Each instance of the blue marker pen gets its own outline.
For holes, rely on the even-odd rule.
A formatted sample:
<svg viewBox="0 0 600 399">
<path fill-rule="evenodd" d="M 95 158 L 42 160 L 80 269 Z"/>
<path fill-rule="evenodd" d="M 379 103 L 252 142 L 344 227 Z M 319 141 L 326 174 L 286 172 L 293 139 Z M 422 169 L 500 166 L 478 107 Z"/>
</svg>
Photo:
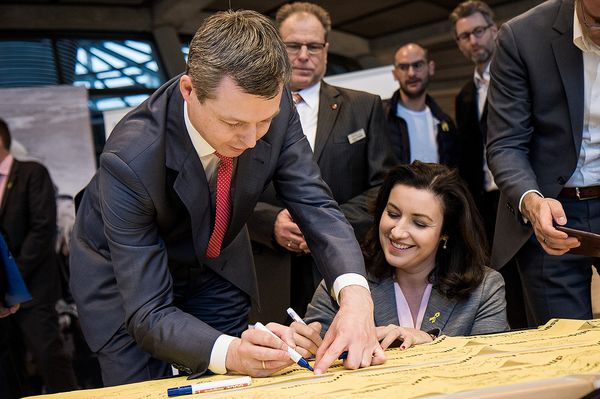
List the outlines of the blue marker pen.
<svg viewBox="0 0 600 399">
<path fill-rule="evenodd" d="M 289 307 L 286 311 L 287 311 L 288 315 L 295 321 L 302 324 L 307 325 L 304 321 L 297 313 L 293 308 Z M 349 351 L 343 351 L 338 358 L 339 360 L 343 360 L 347 358 L 348 352 Z"/>
<path fill-rule="evenodd" d="M 169 388 L 167 392 L 168 397 L 173 397 L 198 393 L 210 392 L 215 390 L 228 389 L 249 386 L 252 382 L 250 376 L 242 376 L 244 377 L 232 378 L 223 380 L 213 381 L 172 388 Z"/>
<path fill-rule="evenodd" d="M 315 371 L 306 359 L 305 359 L 297 352 L 292 348 L 288 346 L 287 351 L 291 359 L 300 366 L 309 370 L 310 371 Z M 256 322 L 254 326 L 256 329 L 267 332 L 278 339 L 281 339 L 271 331 L 260 322 Z"/>
</svg>

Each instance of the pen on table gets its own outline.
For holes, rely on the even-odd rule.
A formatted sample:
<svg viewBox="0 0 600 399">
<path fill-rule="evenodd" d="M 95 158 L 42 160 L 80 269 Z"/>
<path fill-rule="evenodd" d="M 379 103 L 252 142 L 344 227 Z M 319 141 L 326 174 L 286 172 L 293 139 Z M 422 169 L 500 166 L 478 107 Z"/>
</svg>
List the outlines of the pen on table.
<svg viewBox="0 0 600 399">
<path fill-rule="evenodd" d="M 287 351 L 291 359 L 300 366 L 309 370 L 310 371 L 314 371 L 314 370 L 307 360 L 302 357 L 299 353 L 289 346 L 288 345 Z M 281 340 L 281 339 L 261 323 L 257 321 L 254 325 L 256 329 L 267 332 L 273 336 Z"/>
<path fill-rule="evenodd" d="M 307 325 L 304 321 L 297 313 L 293 308 L 289 307 L 286 311 L 287 311 L 288 315 L 295 321 L 302 324 Z M 347 358 L 348 352 L 349 351 L 343 351 L 338 358 L 339 360 L 343 360 Z"/>
<path fill-rule="evenodd" d="M 168 397 L 172 397 L 197 393 L 207 392 L 222 389 L 228 389 L 247 386 L 251 385 L 251 379 L 248 375 L 243 377 L 233 378 L 196 384 L 172 388 L 167 389 Z"/>
</svg>

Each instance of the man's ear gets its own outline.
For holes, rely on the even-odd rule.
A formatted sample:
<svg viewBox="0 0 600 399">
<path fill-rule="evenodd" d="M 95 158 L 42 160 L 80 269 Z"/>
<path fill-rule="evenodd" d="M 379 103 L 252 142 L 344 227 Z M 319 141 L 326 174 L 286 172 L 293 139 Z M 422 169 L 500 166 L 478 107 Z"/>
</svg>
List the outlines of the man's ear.
<svg viewBox="0 0 600 399">
<path fill-rule="evenodd" d="M 427 65 L 430 77 L 431 75 L 432 77 L 435 73 L 435 62 L 433 60 L 429 60 Z"/>
<path fill-rule="evenodd" d="M 491 32 L 493 36 L 494 41 L 495 40 L 497 39 L 498 29 L 496 25 L 494 23 L 490 28 Z"/>
<path fill-rule="evenodd" d="M 185 74 L 181 76 L 179 83 L 179 88 L 181 93 L 183 97 L 186 102 L 189 102 L 190 97 L 192 96 L 193 88 L 191 77 Z"/>
</svg>

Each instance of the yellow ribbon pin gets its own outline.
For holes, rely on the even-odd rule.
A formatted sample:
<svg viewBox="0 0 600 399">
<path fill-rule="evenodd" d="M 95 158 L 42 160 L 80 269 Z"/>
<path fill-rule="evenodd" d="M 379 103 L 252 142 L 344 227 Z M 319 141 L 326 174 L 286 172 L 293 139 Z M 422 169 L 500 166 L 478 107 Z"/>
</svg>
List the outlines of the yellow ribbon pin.
<svg viewBox="0 0 600 399">
<path fill-rule="evenodd" d="M 435 323 L 438 317 L 440 317 L 440 312 L 436 312 L 433 316 L 429 318 L 429 320 L 431 323 Z"/>
<path fill-rule="evenodd" d="M 447 122 L 446 121 L 442 121 L 441 124 L 440 123 L 443 132 L 447 132 L 449 131 L 449 127 Z"/>
</svg>

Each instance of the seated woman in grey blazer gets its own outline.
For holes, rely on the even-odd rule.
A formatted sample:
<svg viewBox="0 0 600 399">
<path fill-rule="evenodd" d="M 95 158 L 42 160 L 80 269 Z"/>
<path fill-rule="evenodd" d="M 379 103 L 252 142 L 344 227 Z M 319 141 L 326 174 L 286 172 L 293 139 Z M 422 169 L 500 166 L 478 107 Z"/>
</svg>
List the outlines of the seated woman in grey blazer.
<svg viewBox="0 0 600 399">
<path fill-rule="evenodd" d="M 400 165 L 390 171 L 381 187 L 374 205 L 374 223 L 363 246 L 369 284 L 374 304 L 374 314 L 379 340 L 385 350 L 394 340 L 403 341 L 401 348 L 431 341 L 433 337 L 427 331 L 452 336 L 473 335 L 507 331 L 509 327 L 506 314 L 506 304 L 503 278 L 499 273 L 485 266 L 487 259 L 487 247 L 483 225 L 470 193 L 456 171 L 439 164 L 430 164 L 416 161 L 409 165 Z M 314 333 L 322 328 L 321 335 L 328 329 L 338 309 L 337 304 L 328 293 L 325 285 L 321 283 L 308 306 L 305 319 L 309 326 L 293 323 L 298 345 L 314 353 L 320 342 L 320 337 Z"/>
</svg>

